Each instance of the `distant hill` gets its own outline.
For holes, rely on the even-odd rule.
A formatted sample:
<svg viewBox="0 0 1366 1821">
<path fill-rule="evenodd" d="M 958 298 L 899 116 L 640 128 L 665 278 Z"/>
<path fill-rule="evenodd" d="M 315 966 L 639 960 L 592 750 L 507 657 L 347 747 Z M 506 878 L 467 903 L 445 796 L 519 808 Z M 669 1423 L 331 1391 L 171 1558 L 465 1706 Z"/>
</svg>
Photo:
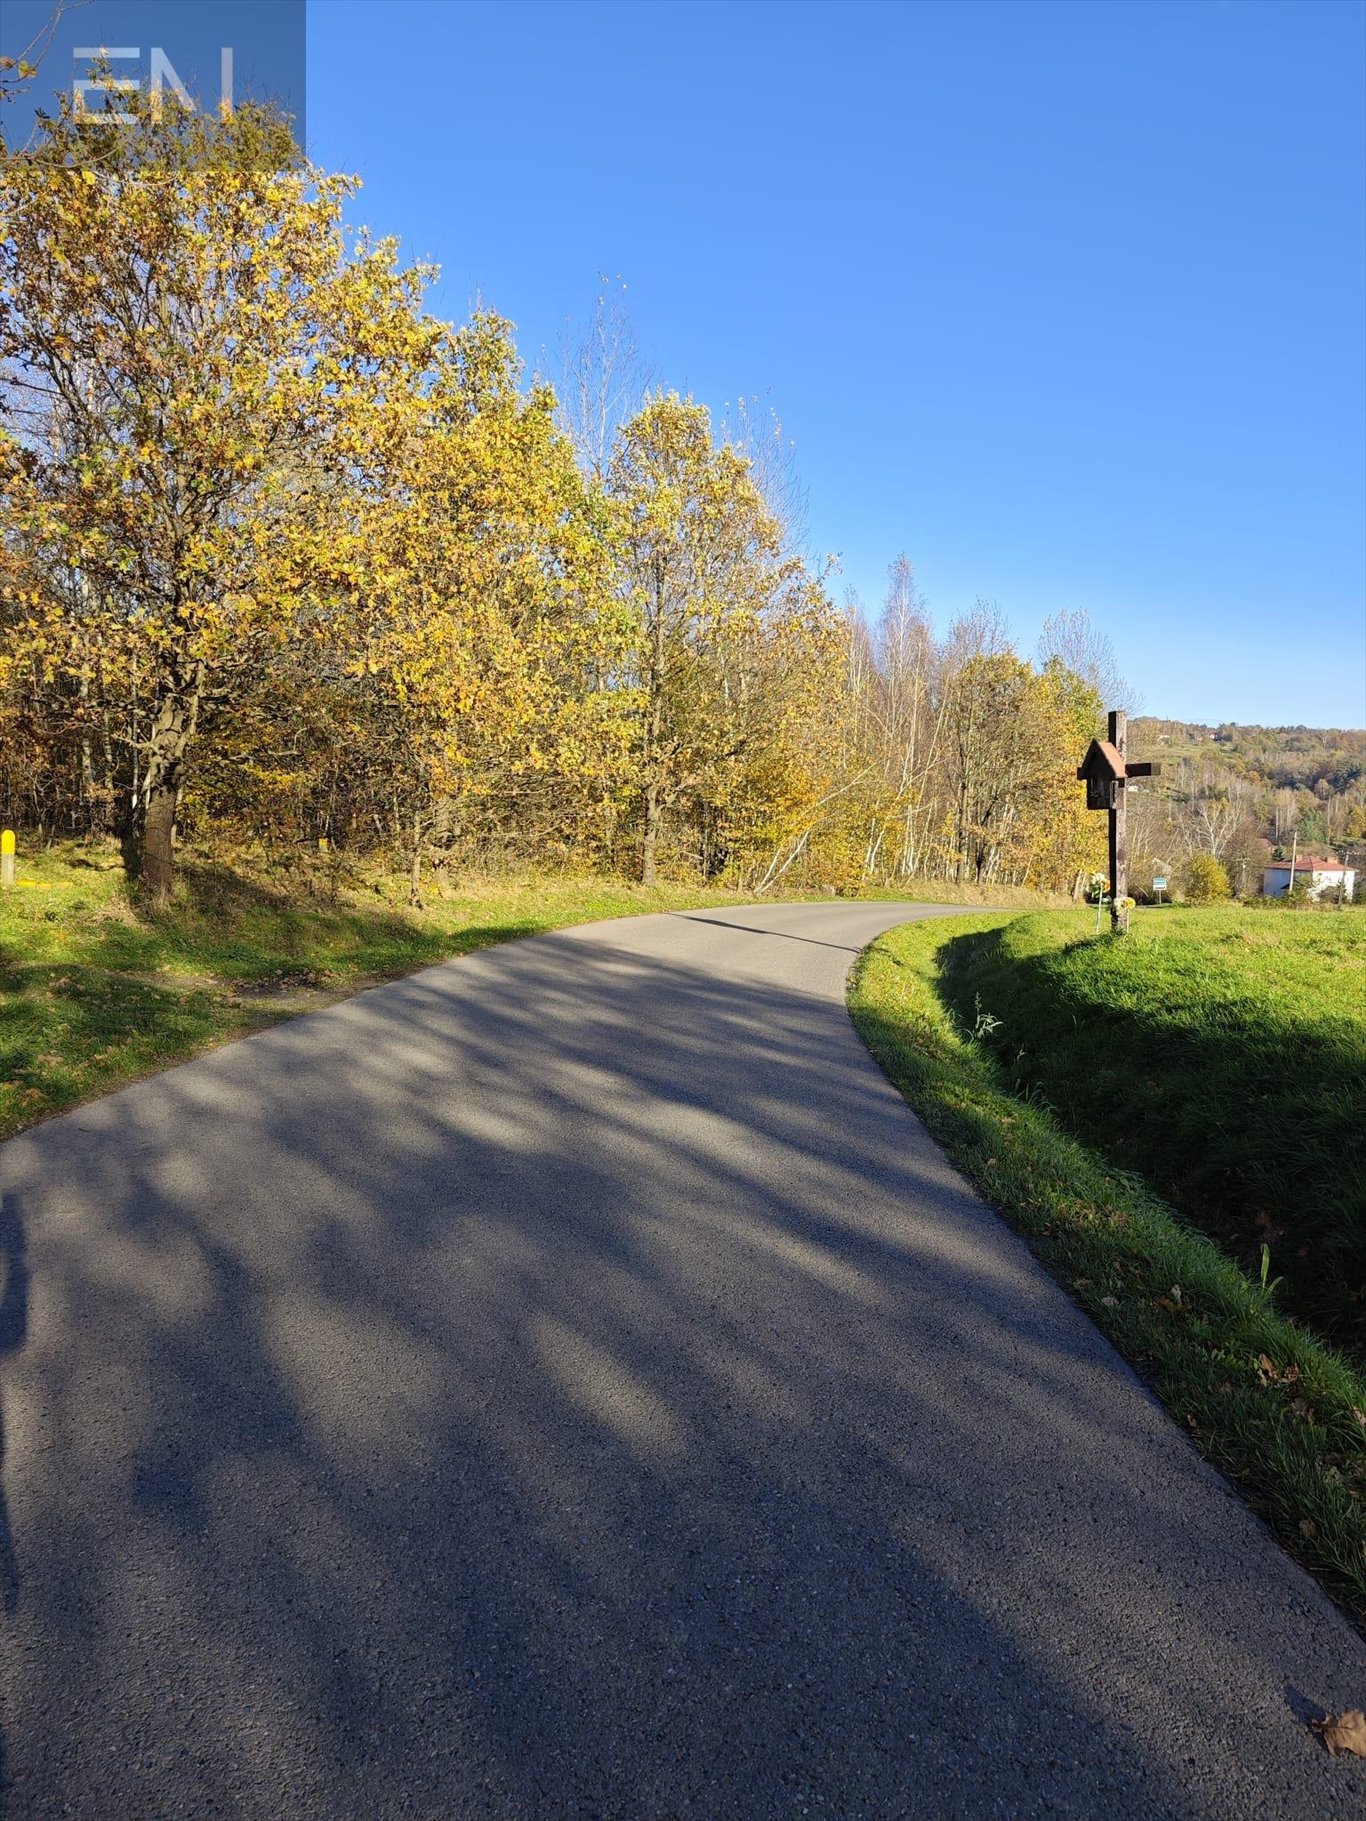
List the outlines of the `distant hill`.
<svg viewBox="0 0 1366 1821">
<path fill-rule="evenodd" d="M 1195 723 L 1144 716 L 1130 722 L 1130 749 L 1135 758 L 1161 760 L 1163 775 L 1136 804 L 1138 850 L 1164 860 L 1202 848 L 1223 858 L 1237 888 L 1252 889 L 1270 852 L 1298 843 L 1301 850 L 1335 851 L 1359 866 L 1366 865 L 1366 730 Z"/>
<path fill-rule="evenodd" d="M 1169 756 L 1211 762 L 1248 781 L 1261 783 L 1273 789 L 1316 790 L 1321 783 L 1332 793 L 1346 793 L 1366 779 L 1366 730 L 1314 728 L 1302 726 L 1270 727 L 1229 723 L 1200 724 L 1143 716 L 1130 722 L 1131 743 L 1153 758 L 1165 751 Z"/>
</svg>

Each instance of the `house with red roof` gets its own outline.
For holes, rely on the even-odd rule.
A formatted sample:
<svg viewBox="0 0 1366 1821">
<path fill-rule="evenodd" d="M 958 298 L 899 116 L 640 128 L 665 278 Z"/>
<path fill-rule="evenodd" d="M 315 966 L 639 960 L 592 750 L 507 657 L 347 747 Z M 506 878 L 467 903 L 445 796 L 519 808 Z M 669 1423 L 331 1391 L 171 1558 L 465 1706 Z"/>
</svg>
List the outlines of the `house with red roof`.
<svg viewBox="0 0 1366 1821">
<path fill-rule="evenodd" d="M 1351 898 L 1355 889 L 1356 869 L 1345 865 L 1337 859 L 1302 854 L 1295 857 L 1293 864 L 1293 881 L 1297 889 L 1308 889 L 1308 895 L 1316 898 L 1325 896 Z M 1270 897 L 1282 897 L 1291 889 L 1292 863 L 1289 859 L 1270 862 L 1262 871 L 1262 895 Z"/>
</svg>

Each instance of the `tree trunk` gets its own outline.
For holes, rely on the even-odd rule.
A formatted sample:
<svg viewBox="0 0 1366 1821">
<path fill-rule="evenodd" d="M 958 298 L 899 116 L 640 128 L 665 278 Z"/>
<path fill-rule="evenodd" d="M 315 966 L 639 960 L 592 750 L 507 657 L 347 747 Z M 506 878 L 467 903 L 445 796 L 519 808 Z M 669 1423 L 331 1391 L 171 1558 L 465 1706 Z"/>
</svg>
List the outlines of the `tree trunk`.
<svg viewBox="0 0 1366 1821">
<path fill-rule="evenodd" d="M 83 669 L 79 689 L 79 698 L 82 708 L 82 731 L 80 739 L 80 782 L 79 789 L 80 809 L 83 825 L 80 832 L 88 837 L 94 830 L 95 780 L 92 743 L 89 731 L 88 712 L 90 693 L 89 667 Z"/>
<path fill-rule="evenodd" d="M 650 630 L 651 649 L 648 681 L 649 703 L 645 760 L 647 780 L 643 791 L 644 814 L 644 832 L 641 867 L 641 883 L 650 887 L 656 883 L 656 853 L 661 817 L 661 789 L 659 769 L 663 724 L 663 694 L 665 665 L 664 576 L 662 564 L 656 559 L 654 567 L 654 591 L 653 618 Z"/>
<path fill-rule="evenodd" d="M 164 904 L 170 893 L 174 874 L 173 837 L 178 786 L 174 777 L 163 774 L 161 780 L 147 790 L 142 831 L 140 877 L 142 887 L 154 904 Z"/>
<path fill-rule="evenodd" d="M 648 886 L 656 885 L 656 852 L 661 818 L 658 782 L 652 779 L 646 786 L 644 794 L 644 832 L 641 868 L 641 884 Z"/>
<path fill-rule="evenodd" d="M 421 908 L 421 874 L 423 854 L 424 834 L 420 813 L 415 813 L 413 821 L 413 840 L 409 892 L 409 907 L 416 909 Z"/>
<path fill-rule="evenodd" d="M 164 904 L 170 892 L 174 875 L 174 831 L 178 805 L 185 778 L 185 758 L 196 731 L 203 680 L 202 667 L 196 667 L 188 682 L 176 679 L 181 686 L 168 688 L 156 706 L 150 734 L 141 809 L 140 839 L 133 842 L 141 887 L 154 905 Z M 136 828 L 138 805 L 135 801 L 132 817 Z"/>
</svg>

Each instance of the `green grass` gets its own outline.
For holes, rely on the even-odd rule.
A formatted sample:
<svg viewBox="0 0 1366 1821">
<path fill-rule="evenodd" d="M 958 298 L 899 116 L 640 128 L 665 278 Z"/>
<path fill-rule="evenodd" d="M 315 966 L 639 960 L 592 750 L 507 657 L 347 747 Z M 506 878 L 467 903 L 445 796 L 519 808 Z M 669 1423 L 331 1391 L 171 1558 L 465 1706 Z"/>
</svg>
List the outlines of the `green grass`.
<svg viewBox="0 0 1366 1821">
<path fill-rule="evenodd" d="M 22 861 L 19 887 L 0 893 L 0 1138 L 105 1091 L 345 992 L 510 938 L 594 919 L 742 901 L 738 894 L 667 884 L 652 888 L 595 877 L 562 876 L 462 879 L 417 913 L 405 909 L 406 884 L 396 879 L 352 874 L 339 881 L 323 866 L 292 878 L 288 892 L 220 865 L 188 863 L 173 905 L 156 916 L 138 913 L 112 856 L 72 848 Z"/>
<path fill-rule="evenodd" d="M 999 954 L 1006 934 L 1026 945 L 1043 942 L 1046 932 L 1019 927 L 1053 920 L 995 915 L 907 925 L 885 937 L 861 958 L 851 988 L 851 1011 L 868 1047 L 962 1170 L 1029 1241 L 1048 1268 L 1137 1367 L 1210 1459 L 1239 1484 L 1292 1551 L 1321 1576 L 1359 1621 L 1366 1621 L 1366 1375 L 1280 1311 L 1277 1293 L 1241 1269 L 1214 1241 L 1193 1229 L 1152 1187 L 1067 1131 L 1051 1108 L 1016 1093 L 1013 1076 L 974 1033 L 977 1007 L 966 1020 L 953 1009 L 965 985 L 959 971 L 964 953 Z M 1111 1027 L 1093 1020 L 1092 1048 L 1107 1042 Z M 1075 912 L 1064 920 L 1075 936 L 1083 927 Z M 1127 1027 L 1122 1014 L 1112 1024 L 1116 1035 Z"/>
<path fill-rule="evenodd" d="M 1267 1245 L 1285 1308 L 1345 1347 L 1366 1354 L 1366 920 L 1353 913 L 1298 915 L 1222 909 L 1137 912 L 1128 939 L 1092 939 L 1094 920 L 1083 912 L 1031 916 L 950 942 L 941 953 L 941 989 L 963 1027 L 973 1027 L 980 1011 L 997 1021 L 983 1036 L 1010 1086 L 1053 1107 L 1064 1127 L 1143 1177 L 1251 1271 Z"/>
</svg>

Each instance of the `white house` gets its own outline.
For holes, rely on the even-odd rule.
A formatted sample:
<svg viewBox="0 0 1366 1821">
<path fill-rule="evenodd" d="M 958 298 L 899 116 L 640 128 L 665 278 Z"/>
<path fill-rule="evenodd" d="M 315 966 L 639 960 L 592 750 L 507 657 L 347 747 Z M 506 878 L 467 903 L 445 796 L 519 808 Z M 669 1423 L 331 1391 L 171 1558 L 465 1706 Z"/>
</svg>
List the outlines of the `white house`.
<svg viewBox="0 0 1366 1821">
<path fill-rule="evenodd" d="M 1306 855 L 1298 855 L 1294 863 L 1294 883 L 1297 888 L 1307 888 L 1310 897 L 1337 896 L 1340 886 L 1343 897 L 1352 897 L 1355 888 L 1356 872 L 1354 868 L 1344 867 L 1338 860 Z M 1281 897 L 1290 889 L 1291 865 L 1290 860 L 1272 861 L 1262 872 L 1262 895 L 1270 897 Z"/>
</svg>

